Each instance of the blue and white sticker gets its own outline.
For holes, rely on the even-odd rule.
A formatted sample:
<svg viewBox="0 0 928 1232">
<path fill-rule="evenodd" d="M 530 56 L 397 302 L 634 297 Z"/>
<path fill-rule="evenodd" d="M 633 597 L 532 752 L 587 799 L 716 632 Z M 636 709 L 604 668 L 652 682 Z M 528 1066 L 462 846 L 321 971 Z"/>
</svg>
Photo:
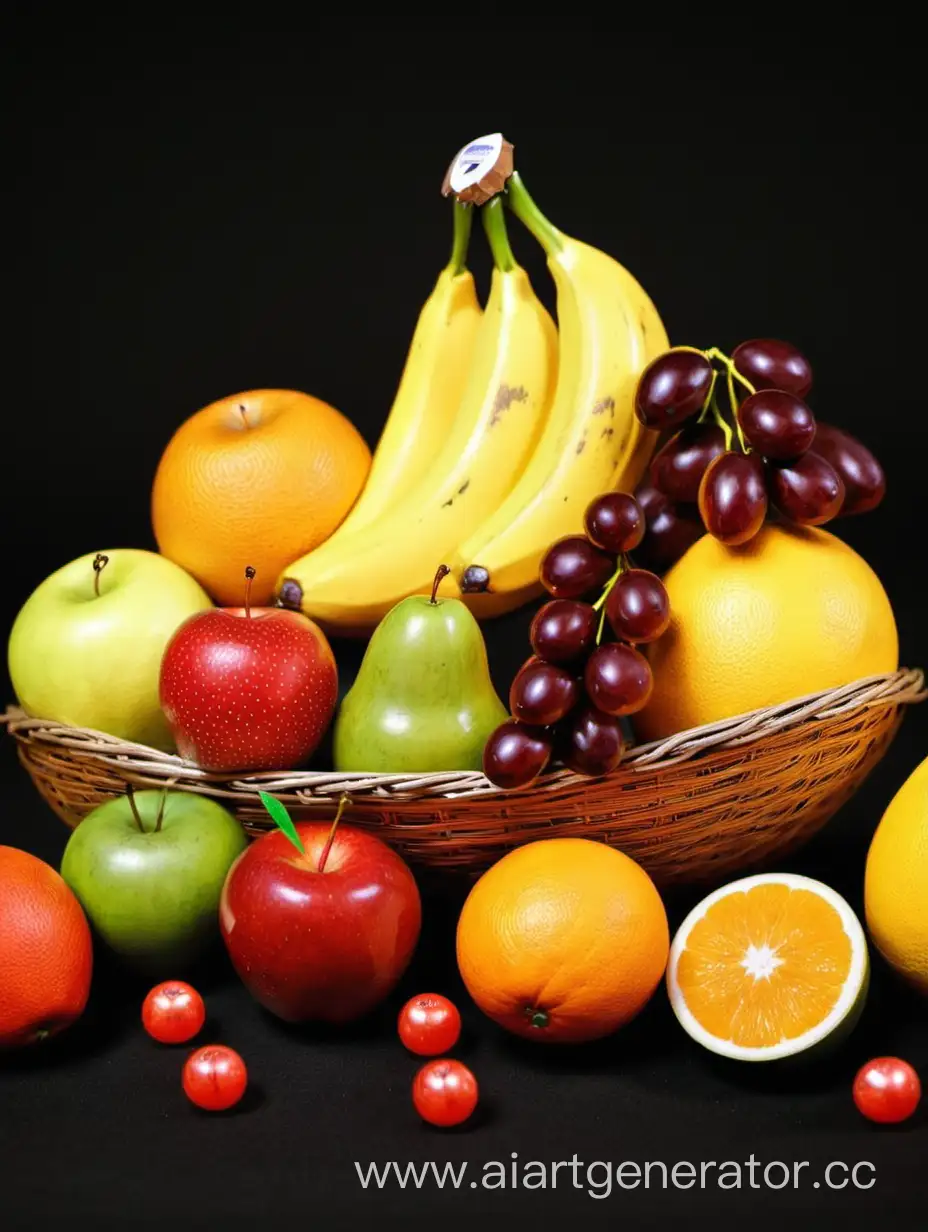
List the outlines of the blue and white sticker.
<svg viewBox="0 0 928 1232">
<path fill-rule="evenodd" d="M 493 168 L 500 156 L 504 138 L 500 132 L 480 137 L 468 143 L 458 154 L 451 169 L 449 180 L 449 186 L 453 192 L 460 193 L 480 181 Z"/>
</svg>

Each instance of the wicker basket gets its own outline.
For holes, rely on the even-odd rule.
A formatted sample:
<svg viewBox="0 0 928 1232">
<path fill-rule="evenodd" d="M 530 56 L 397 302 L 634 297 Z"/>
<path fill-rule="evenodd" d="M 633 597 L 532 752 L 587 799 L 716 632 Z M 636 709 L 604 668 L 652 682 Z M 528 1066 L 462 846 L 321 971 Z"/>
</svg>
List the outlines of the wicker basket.
<svg viewBox="0 0 928 1232">
<path fill-rule="evenodd" d="M 3 716 L 18 744 L 19 756 L 46 802 L 71 827 L 102 801 L 134 788 L 171 786 L 211 796 L 231 808 L 252 835 L 273 826 L 258 798 L 261 789 L 284 800 L 295 817 L 329 816 L 340 795 L 351 797 L 345 820 L 373 830 L 418 865 L 476 874 L 514 846 L 543 837 L 584 836 L 615 845 L 640 862 L 660 885 L 708 880 L 780 857 L 813 835 L 853 793 L 884 754 L 901 722 L 903 706 L 926 697 L 922 671 L 901 670 L 629 749 L 618 771 L 596 780 L 560 768 L 547 773 L 528 789 L 502 793 L 480 773 L 462 772 L 425 775 L 370 775 L 302 771 L 224 777 L 200 771 L 171 755 L 91 731 L 28 717 L 13 707 Z"/>
</svg>

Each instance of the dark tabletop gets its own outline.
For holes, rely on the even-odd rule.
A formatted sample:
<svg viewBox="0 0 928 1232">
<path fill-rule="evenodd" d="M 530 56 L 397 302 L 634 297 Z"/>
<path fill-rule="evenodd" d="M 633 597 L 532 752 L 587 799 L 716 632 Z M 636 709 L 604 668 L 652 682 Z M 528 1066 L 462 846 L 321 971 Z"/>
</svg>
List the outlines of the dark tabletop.
<svg viewBox="0 0 928 1232">
<path fill-rule="evenodd" d="M 925 417 L 917 351 L 906 352 L 917 202 L 907 178 L 914 147 L 902 129 L 912 87 L 880 47 L 834 45 L 792 58 L 766 43 L 677 45 L 585 27 L 582 42 L 558 49 L 573 62 L 572 85 L 528 31 L 493 29 L 507 50 L 506 71 L 460 39 L 403 67 L 381 52 L 397 34 L 307 22 L 307 31 L 271 37 L 212 27 L 202 44 L 184 27 L 162 52 L 159 42 L 82 24 L 68 30 L 16 5 L 19 24 L 5 81 L 17 94 L 5 128 L 13 226 L 7 296 L 17 309 L 7 339 L 7 378 L 16 386 L 4 421 L 3 628 L 43 576 L 80 553 L 122 543 L 151 547 L 146 500 L 157 457 L 174 426 L 199 406 L 230 391 L 272 385 L 308 389 L 344 408 L 375 441 L 416 314 L 446 251 L 447 216 L 436 193 L 447 161 L 467 138 L 502 127 L 537 198 L 562 227 L 626 260 L 660 305 L 674 341 L 730 347 L 746 336 L 786 334 L 813 358 L 817 406 L 868 441 L 886 465 L 891 492 L 882 511 L 840 529 L 878 570 L 896 608 L 904 664 L 928 665 L 923 572 Z M 863 1023 L 831 1063 L 789 1076 L 719 1065 L 678 1029 L 662 990 L 630 1027 L 596 1046 L 547 1050 L 507 1038 L 470 1005 L 455 970 L 452 935 L 463 892 L 423 884 L 423 938 L 407 978 L 379 1013 L 349 1031 L 288 1030 L 253 1004 L 220 954 L 196 976 L 210 1010 L 205 1039 L 226 1042 L 245 1056 L 253 1083 L 242 1107 L 223 1117 L 196 1113 L 179 1091 L 183 1050 L 155 1047 L 140 1029 L 141 987 L 99 954 L 90 1006 L 82 1022 L 52 1046 L 0 1060 L 0 1228 L 56 1225 L 193 1227 L 326 1226 L 334 1212 L 403 1224 L 575 1220 L 642 1228 L 705 1220 L 812 1226 L 857 1215 L 886 1227 L 923 1227 L 928 1191 L 928 1107 L 900 1130 L 877 1130 L 857 1116 L 849 1091 L 856 1068 L 874 1054 L 899 1053 L 928 1076 L 928 1003 L 903 990 L 878 959 Z M 429 989 L 457 999 L 466 1024 L 458 1055 L 475 1069 L 483 1093 L 479 1115 L 460 1132 L 431 1132 L 415 1116 L 408 1093 L 416 1064 L 395 1039 L 395 1014 L 405 997 Z M 897 787 L 928 751 L 928 705 L 910 713 L 894 746 L 861 791 L 789 867 L 830 883 L 860 911 L 864 859 L 870 835 Z M 67 832 L 37 796 L 6 738 L 0 741 L 0 843 L 19 845 L 57 865 Z M 758 1188 L 679 1187 L 602 1191 L 600 1162 L 747 1162 L 754 1156 Z M 513 1162 L 579 1162 L 552 1190 L 483 1188 L 484 1164 Z M 359 1182 L 357 1168 L 468 1162 L 460 1188 Z M 488 629 L 491 663 L 501 691 L 527 650 L 525 612 Z M 763 1167 L 774 1161 L 801 1168 L 799 1188 L 764 1188 Z M 550 305 L 542 261 L 520 234 L 519 252 Z M 684 892 L 667 902 L 673 928 L 694 900 Z"/>
</svg>

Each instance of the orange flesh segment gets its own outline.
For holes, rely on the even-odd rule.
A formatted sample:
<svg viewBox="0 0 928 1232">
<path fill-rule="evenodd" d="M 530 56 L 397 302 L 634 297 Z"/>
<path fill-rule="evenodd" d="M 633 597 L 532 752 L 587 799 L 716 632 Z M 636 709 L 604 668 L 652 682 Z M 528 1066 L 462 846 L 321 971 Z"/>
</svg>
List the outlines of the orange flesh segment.
<svg viewBox="0 0 928 1232">
<path fill-rule="evenodd" d="M 678 963 L 677 979 L 687 1006 L 699 1024 L 712 1036 L 749 1048 L 769 1047 L 801 1036 L 822 1022 L 836 1006 L 852 965 L 852 945 L 835 908 L 813 892 L 780 884 L 763 884 L 725 897 L 714 903 L 692 929 Z"/>
</svg>

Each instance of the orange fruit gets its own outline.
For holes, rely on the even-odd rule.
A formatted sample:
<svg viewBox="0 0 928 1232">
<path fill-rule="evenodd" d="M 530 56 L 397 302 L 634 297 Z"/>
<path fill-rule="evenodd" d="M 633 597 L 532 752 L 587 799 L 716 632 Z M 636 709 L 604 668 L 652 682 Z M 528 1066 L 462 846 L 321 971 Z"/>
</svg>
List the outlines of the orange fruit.
<svg viewBox="0 0 928 1232">
<path fill-rule="evenodd" d="M 577 1042 L 604 1037 L 634 1017 L 647 1003 L 664 973 L 669 945 L 667 917 L 657 890 L 645 871 L 623 853 L 591 840 L 562 838 L 538 841 L 512 851 L 489 869 L 471 889 L 457 927 L 457 958 L 463 981 L 477 1005 L 492 1019 L 515 1034 L 546 1041 Z"/>
<path fill-rule="evenodd" d="M 711 1051 L 735 1060 L 766 1061 L 799 1054 L 854 1025 L 867 995 L 869 961 L 864 931 L 846 900 L 824 884 L 795 874 L 761 874 L 728 884 L 708 896 L 688 916 L 673 939 L 667 973 L 668 993 L 678 1020 L 691 1037 Z"/>
<path fill-rule="evenodd" d="M 243 600 L 245 567 L 257 570 L 251 598 L 257 606 L 271 601 L 278 576 L 288 565 L 327 539 L 345 517 L 364 486 L 372 459 L 367 445 L 353 425 L 333 407 L 307 394 L 284 390 L 258 390 L 229 396 L 200 410 L 179 427 L 163 454 L 155 478 L 152 499 L 153 528 L 161 553 L 190 572 L 220 605 L 240 606 Z"/>
<path fill-rule="evenodd" d="M 898 665 L 898 637 L 891 605 L 877 575 L 854 550 L 825 530 L 767 525 L 749 544 L 729 549 L 707 534 L 689 549 L 664 578 L 671 606 L 671 626 L 648 650 L 655 685 L 648 705 L 633 721 L 639 742 L 662 739 L 678 732 L 895 670 Z"/>
<path fill-rule="evenodd" d="M 899 973 L 928 996 L 928 761 L 927 757 L 912 773 L 889 804 L 873 837 L 867 857 L 865 879 L 865 912 L 871 938 L 882 955 Z"/>
<path fill-rule="evenodd" d="M 0 1047 L 18 1047 L 41 1040 L 66 1028 L 81 1015 L 88 999 L 92 972 L 92 942 L 89 926 L 76 897 L 55 870 L 36 857 L 15 848 L 0 846 L 0 1041 Z"/>
</svg>

